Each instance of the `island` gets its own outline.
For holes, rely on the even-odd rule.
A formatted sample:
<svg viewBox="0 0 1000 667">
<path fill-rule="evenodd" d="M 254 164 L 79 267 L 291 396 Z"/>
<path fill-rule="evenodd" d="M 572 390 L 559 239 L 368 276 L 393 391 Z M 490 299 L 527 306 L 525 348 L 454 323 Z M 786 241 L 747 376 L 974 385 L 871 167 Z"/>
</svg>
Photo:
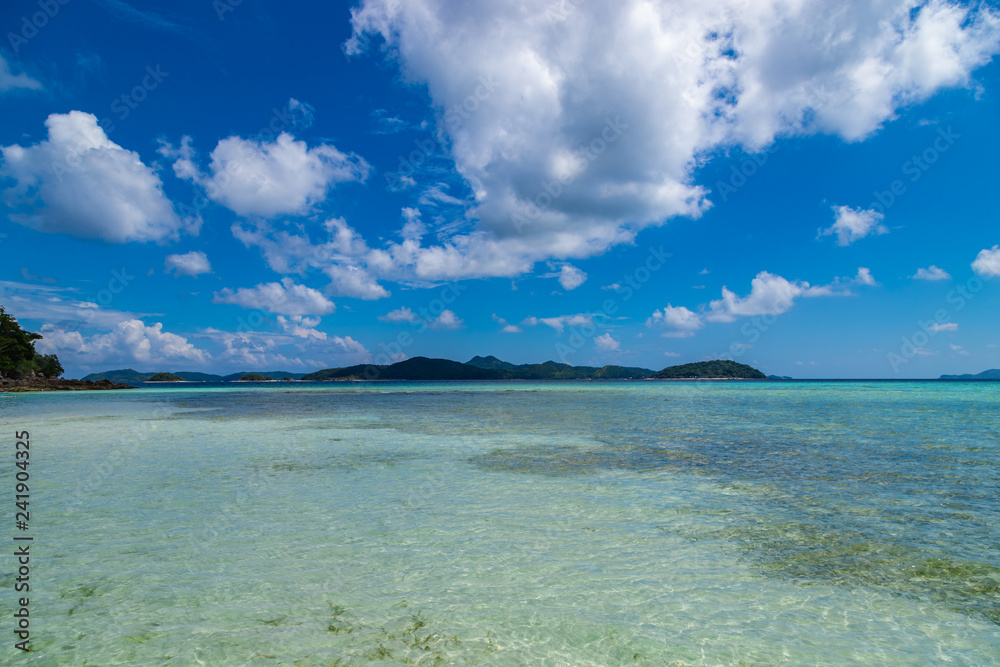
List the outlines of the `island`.
<svg viewBox="0 0 1000 667">
<path fill-rule="evenodd" d="M 768 379 L 764 373 L 750 366 L 727 360 L 714 360 L 710 361 L 691 363 L 666 368 L 651 376 L 656 379 Z"/>
<path fill-rule="evenodd" d="M 326 369 L 302 376 L 302 381 L 399 380 L 614 380 L 637 379 L 768 379 L 761 371 L 746 365 L 724 360 L 709 361 L 670 367 L 658 372 L 644 368 L 609 365 L 601 367 L 576 366 L 550 361 L 539 364 L 515 365 L 492 356 L 476 356 L 466 363 L 423 357 L 416 357 L 389 365 L 364 364 L 346 367 Z"/>
<path fill-rule="evenodd" d="M 185 382 L 185 379 L 175 374 L 163 372 L 158 372 L 147 379 L 146 382 Z"/>
<path fill-rule="evenodd" d="M 275 381 L 274 379 L 261 374 L 253 373 L 249 373 L 244 375 L 238 379 L 234 380 L 234 382 L 270 382 Z"/>
<path fill-rule="evenodd" d="M 977 374 L 945 375 L 940 376 L 940 380 L 1000 380 L 1000 369 L 990 369 Z"/>
</svg>

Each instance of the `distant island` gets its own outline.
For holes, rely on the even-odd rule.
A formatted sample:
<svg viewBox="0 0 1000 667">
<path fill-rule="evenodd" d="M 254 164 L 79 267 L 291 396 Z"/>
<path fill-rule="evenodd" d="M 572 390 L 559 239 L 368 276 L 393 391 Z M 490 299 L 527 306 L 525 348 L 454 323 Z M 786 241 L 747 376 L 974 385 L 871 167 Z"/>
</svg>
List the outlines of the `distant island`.
<svg viewBox="0 0 1000 667">
<path fill-rule="evenodd" d="M 153 375 L 146 380 L 148 382 L 185 382 L 184 378 L 171 373 L 160 372 Z"/>
<path fill-rule="evenodd" d="M 573 366 L 552 361 L 536 364 L 515 365 L 492 356 L 476 356 L 466 363 L 422 357 L 417 357 L 390 365 L 381 366 L 364 364 L 341 368 L 324 369 L 301 377 L 305 381 L 366 380 L 380 379 L 389 380 L 584 380 L 607 379 L 767 379 L 763 373 L 749 366 L 723 360 L 670 367 L 658 372 L 644 368 L 609 365 L 601 367 Z"/>
<path fill-rule="evenodd" d="M 261 374 L 255 373 L 248 373 L 237 379 L 233 382 L 268 382 L 275 381 L 274 378 L 269 377 Z"/>
<path fill-rule="evenodd" d="M 648 379 L 769 379 L 760 371 L 747 365 L 725 360 L 706 361 L 669 367 L 659 371 L 645 368 L 608 365 L 600 367 L 572 365 L 550 361 L 538 364 L 514 364 L 501 360 L 494 356 L 476 356 L 465 363 L 444 359 L 434 359 L 420 356 L 388 365 L 361 364 L 320 370 L 305 374 L 297 374 L 281 371 L 234 373 L 226 376 L 182 371 L 172 372 L 143 373 L 130 369 L 111 370 L 86 376 L 84 380 L 139 384 L 147 382 L 207 382 L 220 383 L 243 382 L 295 381 L 423 380 L 625 380 Z"/>
<path fill-rule="evenodd" d="M 1000 369 L 992 369 L 976 374 L 946 375 L 940 375 L 940 380 L 1000 380 Z"/>
<path fill-rule="evenodd" d="M 146 373 L 136 371 L 132 369 L 118 369 L 89 374 L 82 379 L 96 381 L 108 379 L 114 382 L 132 384 L 139 384 L 147 382 L 181 381 L 190 382 L 231 382 L 241 380 L 251 372 L 246 371 L 225 375 L 186 371 Z M 302 378 L 303 373 L 292 373 L 285 371 L 265 371 L 253 373 L 264 378 L 260 381 L 277 380 L 297 380 Z M 164 375 L 170 378 L 177 379 L 164 379 Z"/>
<path fill-rule="evenodd" d="M 651 376 L 657 379 L 768 379 L 765 374 L 751 366 L 727 360 L 715 360 L 711 361 L 692 363 L 668 367 Z"/>
</svg>

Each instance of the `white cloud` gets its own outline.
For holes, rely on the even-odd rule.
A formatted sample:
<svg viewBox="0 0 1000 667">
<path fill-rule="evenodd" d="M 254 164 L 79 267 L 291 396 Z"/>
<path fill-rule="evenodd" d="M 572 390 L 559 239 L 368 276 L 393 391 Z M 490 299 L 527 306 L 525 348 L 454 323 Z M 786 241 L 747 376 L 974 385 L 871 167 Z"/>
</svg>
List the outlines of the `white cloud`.
<svg viewBox="0 0 1000 667">
<path fill-rule="evenodd" d="M 662 354 L 667 357 L 674 358 L 680 357 L 683 356 L 679 353 L 668 351 L 666 351 Z"/>
<path fill-rule="evenodd" d="M 792 282 L 782 277 L 764 271 L 759 273 L 751 282 L 751 292 L 747 297 L 741 298 L 725 287 L 722 288 L 722 299 L 712 301 L 709 305 L 709 311 L 704 318 L 711 321 L 728 322 L 735 320 L 739 316 L 776 315 L 786 312 L 794 305 L 795 299 L 802 297 L 829 296 L 837 294 L 828 286 L 818 286 L 814 287 L 803 281 Z"/>
<path fill-rule="evenodd" d="M 311 335 L 309 324 L 318 323 L 318 318 L 304 318 L 297 321 L 298 325 L 304 326 L 304 331 L 297 331 L 295 316 L 284 321 L 285 333 L 274 333 L 251 331 L 232 332 L 209 329 L 200 335 L 212 341 L 221 347 L 222 351 L 216 356 L 217 363 L 238 370 L 276 370 L 289 369 L 312 370 L 322 368 L 344 366 L 372 361 L 372 356 L 363 345 L 349 336 Z"/>
<path fill-rule="evenodd" d="M 320 318 L 316 317 L 308 317 L 299 315 L 287 316 L 278 315 L 276 319 L 278 324 L 286 334 L 300 338 L 314 338 L 320 340 L 327 340 L 327 334 L 314 328 L 320 323 Z"/>
<path fill-rule="evenodd" d="M 335 305 L 315 289 L 295 283 L 291 278 L 285 277 L 280 282 L 264 283 L 251 288 L 240 288 L 235 291 L 225 288 L 213 296 L 213 303 L 222 303 L 238 305 L 250 309 L 257 309 L 283 315 L 324 315 L 334 312 Z"/>
<path fill-rule="evenodd" d="M 593 316 L 589 314 L 580 314 L 544 318 L 540 318 L 532 316 L 524 319 L 520 324 L 523 326 L 535 326 L 539 324 L 543 324 L 552 328 L 557 332 L 561 334 L 566 326 L 575 327 L 573 326 L 593 325 Z"/>
<path fill-rule="evenodd" d="M 109 140 L 94 115 L 72 110 L 69 114 L 51 114 L 47 119 L 48 139 L 29 147 L 14 145 L 3 147 L 0 175 L 14 179 L 17 184 L 3 193 L 7 204 L 18 211 L 9 215 L 11 220 L 43 232 L 68 234 L 120 243 L 134 241 L 160 241 L 176 239 L 181 232 L 196 234 L 201 222 L 198 218 L 180 219 L 163 192 L 161 180 L 152 169 L 144 164 L 137 153 L 125 149 Z"/>
<path fill-rule="evenodd" d="M 620 351 L 620 342 L 613 338 L 610 333 L 606 333 L 594 338 L 595 347 L 600 351 Z"/>
<path fill-rule="evenodd" d="M 178 276 L 184 275 L 189 276 L 196 276 L 202 274 L 211 272 L 211 267 L 209 262 L 205 253 L 200 251 L 192 251 L 184 254 L 172 254 L 167 256 L 165 260 L 165 267 L 167 272 L 173 271 Z"/>
<path fill-rule="evenodd" d="M 377 317 L 379 320 L 392 323 L 401 322 L 415 323 L 420 321 L 420 317 L 409 308 L 404 306 L 398 309 L 391 311 L 385 315 Z"/>
<path fill-rule="evenodd" d="M 40 82 L 23 73 L 15 75 L 11 73 L 9 66 L 1 53 L 0 56 L 0 93 L 16 89 L 42 90 L 43 86 Z"/>
<path fill-rule="evenodd" d="M 618 2 L 571 2 L 515 3 L 504 0 L 483 0 L 472 5 L 431 0 L 364 0 L 352 13 L 354 33 L 345 48 L 356 55 L 378 39 L 409 81 L 426 86 L 455 165 L 472 193 L 467 228 L 436 245 L 413 252 L 413 270 L 424 279 L 522 274 L 538 260 L 583 258 L 633 240 L 640 229 L 661 224 L 676 216 L 698 217 L 708 206 L 708 188 L 693 179 L 697 168 L 707 157 L 735 146 L 760 151 L 780 136 L 831 133 L 850 141 L 864 138 L 895 117 L 898 109 L 922 101 L 945 87 L 968 85 L 972 70 L 987 63 L 1000 46 L 1000 19 L 992 7 L 933 0 L 919 7 L 911 0 L 833 3 L 816 0 L 622 0 Z"/>
<path fill-rule="evenodd" d="M 587 278 L 587 274 L 581 270 L 569 264 L 564 264 L 560 270 L 558 281 L 563 288 L 568 291 L 575 289 L 583 284 Z"/>
<path fill-rule="evenodd" d="M 434 320 L 429 325 L 431 329 L 450 330 L 457 329 L 462 327 L 464 323 L 453 311 L 446 309 Z"/>
<path fill-rule="evenodd" d="M 884 218 L 883 214 L 871 209 L 855 209 L 845 206 L 836 206 L 832 208 L 836 214 L 836 220 L 832 226 L 819 232 L 821 236 L 836 235 L 838 246 L 846 246 L 860 239 L 873 234 L 885 234 L 890 230 L 880 223 Z"/>
<path fill-rule="evenodd" d="M 933 332 L 951 332 L 958 331 L 959 327 L 957 323 L 952 322 L 950 323 L 934 323 L 929 326 L 929 330 Z"/>
<path fill-rule="evenodd" d="M 857 274 L 853 281 L 856 284 L 868 286 L 874 286 L 878 284 L 872 275 L 870 269 L 863 267 L 859 267 Z"/>
<path fill-rule="evenodd" d="M 164 156 L 174 159 L 173 168 L 178 177 L 189 180 L 204 188 L 209 198 L 244 216 L 272 217 L 284 214 L 305 214 L 316 204 L 325 200 L 329 188 L 336 183 L 348 181 L 365 181 L 370 167 L 364 159 L 356 155 L 343 153 L 331 145 L 323 144 L 309 149 L 304 141 L 296 141 L 292 135 L 283 132 L 272 142 L 233 136 L 220 140 L 210 156 L 209 173 L 203 173 L 196 161 L 190 137 L 184 137 L 178 149 L 164 143 L 160 151 Z"/>
<path fill-rule="evenodd" d="M 961 346 L 953 344 L 950 344 L 949 348 L 957 354 L 965 356 L 969 355 L 968 351 L 967 351 Z"/>
<path fill-rule="evenodd" d="M 161 322 L 148 326 L 138 319 L 132 319 L 118 323 L 111 332 L 84 337 L 79 331 L 66 331 L 47 324 L 41 328 L 43 339 L 35 344 L 39 352 L 60 354 L 64 362 L 83 365 L 98 363 L 136 363 L 149 366 L 158 363 L 186 361 L 200 363 L 208 362 L 211 358 L 209 354 L 190 343 L 184 337 L 164 331 Z"/>
<path fill-rule="evenodd" d="M 367 300 L 375 300 L 390 297 L 390 292 L 380 285 L 366 270 L 351 264 L 339 264 L 326 267 L 323 271 L 331 278 L 331 289 L 336 295 Z"/>
<path fill-rule="evenodd" d="M 0 301 L 10 313 L 20 320 L 37 320 L 54 325 L 56 329 L 77 330 L 89 327 L 109 329 L 126 320 L 137 319 L 145 314 L 115 310 L 108 307 L 116 295 L 104 287 L 93 294 L 74 296 L 78 295 L 78 290 L 72 288 L 5 281 L 0 281 Z M 111 280 L 116 280 L 115 274 L 128 277 L 127 271 L 117 269 L 111 273 Z M 123 280 L 115 284 L 121 285 Z M 97 303 L 90 299 L 101 301 Z"/>
<path fill-rule="evenodd" d="M 645 324 L 649 327 L 660 325 L 668 326 L 671 330 L 662 335 L 666 337 L 675 337 L 680 338 L 693 336 L 695 331 L 705 326 L 702 318 L 696 313 L 683 306 L 675 307 L 670 304 L 662 310 L 656 310 Z"/>
<path fill-rule="evenodd" d="M 951 276 L 946 271 L 932 264 L 929 268 L 919 268 L 916 273 L 912 278 L 918 280 L 935 281 L 951 279 Z"/>
<path fill-rule="evenodd" d="M 492 314 L 492 319 L 496 322 L 502 326 L 501 333 L 518 333 L 523 332 L 521 328 L 515 325 L 509 324 L 507 320 L 495 314 Z"/>
<path fill-rule="evenodd" d="M 986 277 L 1000 277 L 1000 245 L 996 245 L 991 249 L 985 249 L 979 252 L 978 256 L 971 265 L 974 271 L 979 275 Z"/>
</svg>

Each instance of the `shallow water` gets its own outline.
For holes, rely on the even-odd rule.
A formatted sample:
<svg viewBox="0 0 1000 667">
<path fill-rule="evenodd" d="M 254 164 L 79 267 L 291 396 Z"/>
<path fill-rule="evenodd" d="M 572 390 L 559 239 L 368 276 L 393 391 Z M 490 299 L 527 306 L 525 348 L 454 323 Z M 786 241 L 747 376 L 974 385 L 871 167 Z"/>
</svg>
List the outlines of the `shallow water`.
<svg viewBox="0 0 1000 667">
<path fill-rule="evenodd" d="M 3 661 L 18 664 L 334 665 L 367 664 L 699 665 L 1000 664 L 1000 471 L 1000 383 L 912 383 L 528 382 L 522 383 L 356 383 L 162 387 L 131 391 L 7 395 L 0 402 L 5 461 L 13 461 L 13 430 L 31 430 L 32 572 L 31 612 L 34 653 L 22 654 L 12 647 L 13 559 L 3 559 Z M 13 470 L 5 462 L 0 490 L 13 495 Z M 4 503 L 5 526 L 13 525 L 13 503 Z"/>
</svg>

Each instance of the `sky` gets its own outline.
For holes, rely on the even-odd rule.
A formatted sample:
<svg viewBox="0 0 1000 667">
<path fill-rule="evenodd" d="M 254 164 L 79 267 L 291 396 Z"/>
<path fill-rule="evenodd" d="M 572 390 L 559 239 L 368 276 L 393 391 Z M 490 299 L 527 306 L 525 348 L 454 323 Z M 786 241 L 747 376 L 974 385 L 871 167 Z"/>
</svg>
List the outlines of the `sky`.
<svg viewBox="0 0 1000 667">
<path fill-rule="evenodd" d="M 251 0 L 140 2 L 136 0 L 7 0 L 0 10 L 0 302 L 25 328 L 43 334 L 35 349 L 58 355 L 70 378 L 108 369 L 297 372 L 423 356 L 459 360 L 490 354 L 514 363 L 615 364 L 653 368 L 723 357 L 796 378 L 926 378 L 1000 368 L 1000 228 L 995 196 L 1000 148 L 1000 8 L 991 3 L 897 0 L 826 2 L 819 0 L 480 0 L 371 0 L 282 4 Z"/>
</svg>

